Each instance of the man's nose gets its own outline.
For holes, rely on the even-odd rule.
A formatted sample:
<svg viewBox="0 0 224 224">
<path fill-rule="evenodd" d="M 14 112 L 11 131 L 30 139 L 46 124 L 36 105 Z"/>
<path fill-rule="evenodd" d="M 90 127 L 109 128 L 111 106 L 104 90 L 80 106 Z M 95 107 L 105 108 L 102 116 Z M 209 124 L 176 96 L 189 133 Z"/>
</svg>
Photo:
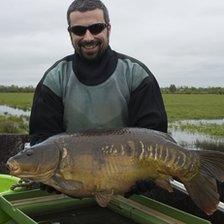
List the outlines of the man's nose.
<svg viewBox="0 0 224 224">
<path fill-rule="evenodd" d="M 86 41 L 90 41 L 94 39 L 94 37 L 88 29 L 83 37 L 84 40 Z"/>
</svg>

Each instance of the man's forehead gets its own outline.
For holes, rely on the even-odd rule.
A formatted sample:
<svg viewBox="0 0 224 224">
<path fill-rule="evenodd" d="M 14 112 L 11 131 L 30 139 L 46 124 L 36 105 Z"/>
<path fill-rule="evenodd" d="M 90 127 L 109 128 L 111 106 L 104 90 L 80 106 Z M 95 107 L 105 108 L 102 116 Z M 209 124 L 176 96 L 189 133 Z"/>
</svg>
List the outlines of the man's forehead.
<svg viewBox="0 0 224 224">
<path fill-rule="evenodd" d="M 83 25 L 85 26 L 90 25 L 94 23 L 100 23 L 105 22 L 104 17 L 103 11 L 100 9 L 96 9 L 94 10 L 84 12 L 76 11 L 75 11 L 70 14 L 70 25 L 72 26 L 79 25 Z"/>
</svg>

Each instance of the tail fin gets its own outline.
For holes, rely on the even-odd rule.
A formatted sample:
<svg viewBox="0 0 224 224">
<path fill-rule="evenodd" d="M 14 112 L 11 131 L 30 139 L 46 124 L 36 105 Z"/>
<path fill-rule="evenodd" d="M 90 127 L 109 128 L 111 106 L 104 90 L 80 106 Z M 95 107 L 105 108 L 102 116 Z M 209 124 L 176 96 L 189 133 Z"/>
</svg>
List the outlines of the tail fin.
<svg viewBox="0 0 224 224">
<path fill-rule="evenodd" d="M 197 205 L 199 207 L 206 213 L 209 215 L 213 214 L 217 210 L 217 206 L 219 202 L 219 195 L 217 189 L 217 185 L 216 180 L 223 182 L 224 180 L 224 153 L 215 151 L 204 150 L 206 151 L 193 151 L 198 154 L 200 162 L 200 169 L 198 174 L 192 178 L 190 182 L 183 182 L 190 196 Z"/>
</svg>

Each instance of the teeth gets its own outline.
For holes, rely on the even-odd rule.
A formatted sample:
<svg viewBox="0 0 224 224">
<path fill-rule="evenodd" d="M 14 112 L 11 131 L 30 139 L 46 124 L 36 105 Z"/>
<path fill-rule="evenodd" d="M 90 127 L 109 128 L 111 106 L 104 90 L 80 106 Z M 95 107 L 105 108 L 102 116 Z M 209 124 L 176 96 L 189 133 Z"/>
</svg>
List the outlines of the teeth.
<svg viewBox="0 0 224 224">
<path fill-rule="evenodd" d="M 92 49 L 96 46 L 86 46 L 84 47 L 88 49 Z"/>
<path fill-rule="evenodd" d="M 98 44 L 94 44 L 92 45 L 85 45 L 84 48 L 91 49 L 95 48 L 97 45 Z"/>
</svg>

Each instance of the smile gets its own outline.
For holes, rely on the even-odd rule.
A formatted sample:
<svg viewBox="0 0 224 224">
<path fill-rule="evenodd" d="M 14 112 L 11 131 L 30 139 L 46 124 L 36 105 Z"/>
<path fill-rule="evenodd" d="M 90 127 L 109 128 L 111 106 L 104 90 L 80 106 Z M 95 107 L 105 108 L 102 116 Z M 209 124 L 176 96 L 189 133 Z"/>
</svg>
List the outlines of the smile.
<svg viewBox="0 0 224 224">
<path fill-rule="evenodd" d="M 96 43 L 93 44 L 88 44 L 90 45 L 87 44 L 83 46 L 84 48 L 89 49 L 93 49 L 99 45 Z"/>
</svg>

